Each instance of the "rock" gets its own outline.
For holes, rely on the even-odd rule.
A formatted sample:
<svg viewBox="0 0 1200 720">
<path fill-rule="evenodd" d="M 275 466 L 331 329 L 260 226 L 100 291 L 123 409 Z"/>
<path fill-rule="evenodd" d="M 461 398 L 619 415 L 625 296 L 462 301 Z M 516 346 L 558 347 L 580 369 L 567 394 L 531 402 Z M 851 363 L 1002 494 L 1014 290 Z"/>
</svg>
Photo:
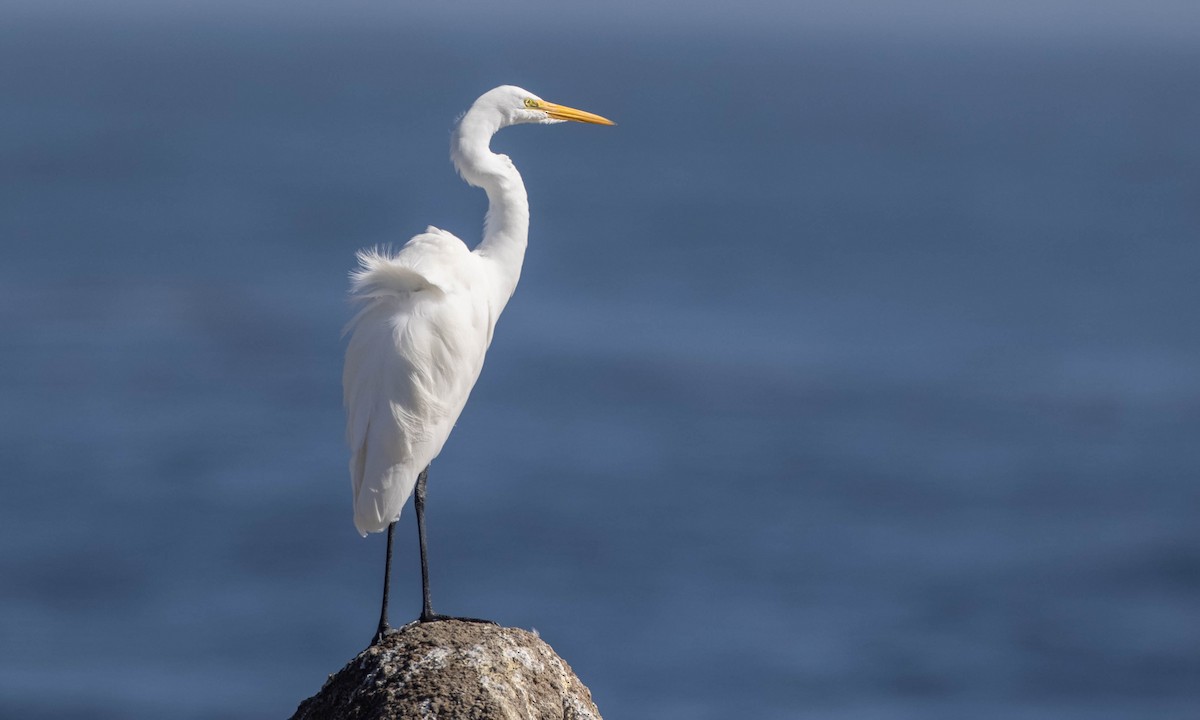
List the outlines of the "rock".
<svg viewBox="0 0 1200 720">
<path fill-rule="evenodd" d="M 537 636 L 524 630 L 479 623 L 449 620 L 408 626 L 365 650 L 326 682 L 317 694 L 301 703 L 291 720 L 383 720 L 415 718 L 437 720 L 529 719 L 534 720 L 602 720 L 588 690 L 579 680 L 565 661 Z"/>
</svg>

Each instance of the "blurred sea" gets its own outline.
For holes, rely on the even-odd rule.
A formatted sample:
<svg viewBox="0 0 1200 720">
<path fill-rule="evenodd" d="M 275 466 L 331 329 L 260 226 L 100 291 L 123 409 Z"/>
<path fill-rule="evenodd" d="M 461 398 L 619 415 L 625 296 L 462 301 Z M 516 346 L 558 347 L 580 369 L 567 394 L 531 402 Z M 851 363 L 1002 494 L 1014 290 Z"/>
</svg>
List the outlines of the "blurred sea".
<svg viewBox="0 0 1200 720">
<path fill-rule="evenodd" d="M 1200 50 L 1181 44 L 858 38 L 848 33 L 772 39 L 696 34 L 446 35 L 398 25 L 34 22 L 0 24 L 0 716 L 7 718 L 283 718 L 368 642 L 377 614 L 383 538 L 360 539 L 352 526 L 339 388 L 347 274 L 357 247 L 404 240 L 431 224 L 477 239 L 486 200 L 456 178 L 446 158 L 450 124 L 481 91 L 505 82 L 618 120 L 619 127 L 519 127 L 494 141 L 524 172 L 534 218 L 522 284 L 500 323 L 482 379 L 430 479 L 431 573 L 437 609 L 536 629 L 574 666 L 607 718 L 888 718 L 1200 718 Z M 398 537 L 393 606 L 398 622 L 420 610 L 414 526 L 407 510 Z"/>
</svg>

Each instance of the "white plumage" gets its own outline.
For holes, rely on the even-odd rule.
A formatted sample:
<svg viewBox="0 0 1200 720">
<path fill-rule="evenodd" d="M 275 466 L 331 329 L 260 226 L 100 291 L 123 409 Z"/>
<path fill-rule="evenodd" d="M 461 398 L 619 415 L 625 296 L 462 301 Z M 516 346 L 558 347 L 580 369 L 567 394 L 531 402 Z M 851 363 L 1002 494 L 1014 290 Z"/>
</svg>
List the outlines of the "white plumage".
<svg viewBox="0 0 1200 720">
<path fill-rule="evenodd" d="M 370 250 L 358 253 L 360 268 L 352 274 L 352 294 L 363 305 L 349 327 L 352 334 L 347 351 L 343 380 L 347 415 L 347 439 L 351 450 L 350 471 L 353 485 L 355 525 L 361 534 L 383 531 L 399 516 L 419 474 L 440 452 L 479 375 L 500 307 L 493 307 L 486 292 L 479 292 L 490 285 L 484 262 L 452 234 L 430 227 L 426 233 L 415 237 L 393 256 Z"/>
<path fill-rule="evenodd" d="M 396 251 L 364 250 L 358 254 L 359 268 L 352 273 L 352 297 L 361 307 L 347 328 L 350 337 L 343 376 L 355 524 L 361 534 L 383 531 L 398 518 L 422 470 L 440 453 L 481 371 L 495 324 L 516 286 L 526 246 L 529 214 L 525 187 L 510 158 L 490 152 L 489 139 L 498 129 L 517 123 L 551 123 L 569 120 L 612 125 L 603 118 L 545 101 L 520 88 L 505 85 L 481 96 L 461 119 L 452 137 L 451 156 L 463 180 L 488 192 L 489 206 L 483 239 L 473 252 L 453 234 L 431 227 Z"/>
</svg>

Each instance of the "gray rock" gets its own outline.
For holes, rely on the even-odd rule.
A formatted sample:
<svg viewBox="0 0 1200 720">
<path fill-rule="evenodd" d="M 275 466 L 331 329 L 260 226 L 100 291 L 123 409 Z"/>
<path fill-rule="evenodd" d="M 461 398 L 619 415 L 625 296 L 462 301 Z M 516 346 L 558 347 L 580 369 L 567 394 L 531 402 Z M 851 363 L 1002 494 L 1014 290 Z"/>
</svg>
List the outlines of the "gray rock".
<svg viewBox="0 0 1200 720">
<path fill-rule="evenodd" d="M 389 720 L 394 719 L 451 720 L 516 719 L 547 720 L 602 720 L 587 688 L 580 682 L 566 662 L 535 634 L 519 629 L 455 620 L 411 625 L 386 638 L 384 642 L 366 649 L 336 674 L 332 675 L 318 693 L 301 703 L 291 720 Z"/>
</svg>

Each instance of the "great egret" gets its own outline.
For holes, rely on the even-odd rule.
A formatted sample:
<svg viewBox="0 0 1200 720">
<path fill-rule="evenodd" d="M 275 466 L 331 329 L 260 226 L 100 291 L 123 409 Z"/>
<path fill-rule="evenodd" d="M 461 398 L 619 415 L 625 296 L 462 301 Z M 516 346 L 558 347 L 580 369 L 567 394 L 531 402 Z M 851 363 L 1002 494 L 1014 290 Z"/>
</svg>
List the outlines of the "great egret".
<svg viewBox="0 0 1200 720">
<path fill-rule="evenodd" d="M 482 240 L 473 251 L 451 233 L 430 226 L 395 253 L 373 249 L 358 252 L 359 267 L 351 274 L 352 298 L 362 305 L 347 328 L 350 338 L 345 359 L 343 383 L 356 527 L 362 535 L 387 530 L 384 590 L 376 643 L 388 632 L 387 610 L 393 531 L 404 504 L 414 489 L 421 562 L 423 602 L 419 623 L 445 619 L 432 611 L 429 587 L 424 514 L 428 465 L 440 453 L 479 375 L 498 318 L 516 288 L 526 248 L 529 218 L 527 194 L 520 175 L 508 156 L 492 153 L 489 140 L 500 128 L 523 123 L 553 124 L 569 120 L 606 125 L 615 124 L 603 117 L 550 102 L 516 86 L 500 86 L 480 96 L 460 119 L 451 139 L 451 159 L 464 181 L 487 192 L 489 203 Z"/>
</svg>

